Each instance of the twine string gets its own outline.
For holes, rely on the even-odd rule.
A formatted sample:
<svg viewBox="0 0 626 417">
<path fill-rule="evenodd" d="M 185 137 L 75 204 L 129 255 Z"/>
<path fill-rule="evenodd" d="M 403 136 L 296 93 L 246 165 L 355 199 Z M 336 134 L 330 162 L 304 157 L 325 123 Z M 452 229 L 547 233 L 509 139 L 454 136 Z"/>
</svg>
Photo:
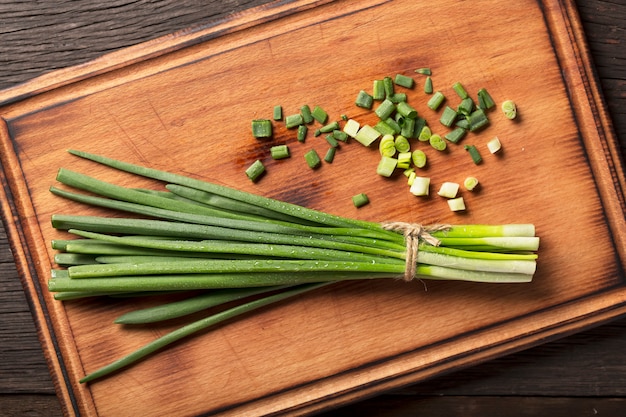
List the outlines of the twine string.
<svg viewBox="0 0 626 417">
<path fill-rule="evenodd" d="M 406 255 L 404 281 L 410 281 L 414 279 L 416 275 L 419 246 L 422 241 L 434 246 L 439 246 L 440 241 L 430 233 L 438 231 L 444 231 L 449 229 L 450 225 L 440 224 L 425 226 L 416 223 L 398 222 L 386 222 L 381 225 L 386 230 L 388 230 L 402 233 L 405 239 L 406 251 Z"/>
</svg>

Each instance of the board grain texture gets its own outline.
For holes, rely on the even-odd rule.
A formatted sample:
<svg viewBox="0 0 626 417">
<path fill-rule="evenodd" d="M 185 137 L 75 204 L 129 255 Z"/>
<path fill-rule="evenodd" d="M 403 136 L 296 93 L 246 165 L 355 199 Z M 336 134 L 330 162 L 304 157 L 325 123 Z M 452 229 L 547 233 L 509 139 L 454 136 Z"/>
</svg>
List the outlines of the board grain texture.
<svg viewBox="0 0 626 417">
<path fill-rule="evenodd" d="M 594 75 L 573 5 L 566 2 L 522 3 L 506 8 L 505 18 L 490 25 L 490 31 L 477 31 L 488 7 L 447 2 L 427 7 L 404 2 L 332 2 L 274 4 L 110 55 L 85 65 L 51 73 L 4 91 L 3 167 L 9 196 L 3 206 L 20 276 L 30 276 L 43 285 L 51 251 L 45 246 L 52 232 L 45 219 L 65 206 L 45 193 L 59 164 L 82 165 L 63 152 L 79 143 L 104 153 L 210 178 L 219 171 L 217 180 L 310 206 L 340 213 L 352 210 L 334 196 L 351 195 L 351 188 L 371 187 L 379 203 L 353 215 L 379 219 L 383 215 L 412 219 L 426 211 L 438 221 L 454 219 L 431 199 L 422 207 L 383 201 L 382 185 L 366 175 L 347 184 L 334 181 L 335 174 L 349 170 L 347 161 L 308 177 L 292 163 L 274 168 L 297 179 L 287 186 L 273 182 L 271 174 L 256 186 L 241 181 L 241 169 L 254 155 L 247 137 L 220 147 L 236 131 L 246 131 L 249 113 L 273 106 L 278 101 L 293 109 L 304 100 L 316 100 L 338 115 L 353 99 L 356 90 L 380 74 L 408 71 L 427 59 L 443 86 L 461 79 L 470 90 L 486 84 L 498 94 L 516 97 L 523 116 L 518 126 L 496 121 L 490 129 L 517 141 L 503 160 L 481 167 L 494 189 L 508 188 L 506 192 L 483 193 L 464 219 L 494 218 L 497 223 L 522 215 L 545 233 L 543 253 L 555 262 L 544 263 L 535 283 L 530 288 L 488 288 L 462 284 L 428 284 L 428 289 L 380 285 L 352 285 L 316 294 L 300 303 L 281 306 L 198 339 L 132 370 L 142 383 L 122 392 L 113 392 L 126 373 L 88 390 L 70 382 L 86 367 L 128 347 L 114 345 L 116 330 L 99 326 L 85 305 L 61 307 L 36 285 L 26 283 L 27 297 L 38 324 L 64 410 L 70 415 L 79 410 L 87 415 L 164 414 L 196 415 L 236 404 L 235 412 L 270 413 L 277 407 L 312 411 L 356 400 L 537 344 L 618 317 L 623 300 L 623 177 L 619 148 Z M 458 372 L 440 389 L 463 400 L 467 409 L 496 410 L 503 402 L 480 403 L 471 395 L 504 396 L 523 394 L 539 397 L 546 392 L 493 374 L 525 375 L 516 365 L 523 352 Z M 396 414 L 423 411 L 435 415 L 462 410 L 456 401 L 405 403 L 414 396 L 429 398 L 428 384 L 397 391 Z M 433 14 L 425 28 L 401 38 L 402 20 L 426 11 Z M 589 338 L 619 345 L 619 321 L 602 337 L 593 332 L 567 338 L 575 344 Z M 378 415 L 394 410 L 381 396 L 352 407 Z M 536 409 L 555 410 L 564 403 L 531 398 L 518 404 L 531 416 Z M 492 365 L 492 384 L 472 386 L 473 369 L 488 371 Z M 616 368 L 615 386 L 600 390 L 605 395 L 621 397 L 623 376 Z M 353 145 L 345 152 L 372 165 L 372 154 Z M 27 310 L 3 314 L 3 322 L 26 320 Z M 119 310 L 101 305 L 97 316 L 105 321 Z M 271 346 L 281 363 L 271 362 L 259 346 Z M 607 400 L 605 411 L 623 409 L 621 398 Z M 154 329 L 131 339 L 138 344 L 165 329 Z M 208 365 L 206 351 L 219 352 L 224 361 Z M 593 408 L 594 398 L 574 401 L 582 408 Z M 116 30 L 105 22 L 92 22 L 93 29 Z M 458 152 L 445 156 L 466 169 Z M 199 137 L 207 137 L 203 155 L 197 153 Z M 163 394 L 165 387 L 176 387 L 177 399 Z M 106 350 L 86 348 L 107 339 Z M 567 396 L 567 390 L 553 387 L 552 396 Z M 51 353 L 57 348 L 64 356 L 61 365 Z M 438 175 L 449 177 L 454 171 L 445 167 Z M 183 7 L 166 12 L 185 16 Z M 468 391 L 455 389 L 465 378 Z M 220 380 L 228 390 L 214 391 Z M 508 43 L 494 38 L 506 32 Z M 230 151 L 241 156 L 233 165 Z M 469 17 L 467 25 L 451 25 Z M 191 399 L 195 406 L 179 407 Z M 50 387 L 42 380 L 38 389 Z M 206 391 L 218 393 L 207 399 Z"/>
</svg>

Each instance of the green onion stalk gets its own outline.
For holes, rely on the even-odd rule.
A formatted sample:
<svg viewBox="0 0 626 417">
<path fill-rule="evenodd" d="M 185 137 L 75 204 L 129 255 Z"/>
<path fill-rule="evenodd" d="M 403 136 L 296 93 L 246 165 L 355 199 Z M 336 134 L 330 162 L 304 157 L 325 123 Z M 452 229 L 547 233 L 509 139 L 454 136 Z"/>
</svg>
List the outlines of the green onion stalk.
<svg viewBox="0 0 626 417">
<path fill-rule="evenodd" d="M 236 304 L 176 330 L 85 376 L 80 382 L 89 382 L 125 368 L 176 341 L 223 321 L 340 281 L 371 279 L 438 280 L 456 280 L 489 283 L 530 283 L 535 272 L 539 239 L 532 224 L 476 225 L 438 225 L 426 226 L 403 223 L 378 223 L 339 216 L 197 179 L 76 150 L 69 150 L 71 154 L 123 171 L 162 182 L 165 190 L 155 190 L 124 187 L 63 168 L 58 171 L 57 181 L 64 186 L 51 186 L 50 191 L 60 197 L 84 204 L 111 209 L 114 217 L 54 214 L 51 220 L 54 228 L 67 231 L 75 238 L 52 240 L 52 246 L 57 252 L 48 287 L 57 300 L 64 301 L 87 297 L 113 297 L 117 299 L 175 293 L 180 300 L 129 313 L 117 319 L 116 324 L 139 325 L 181 317 L 227 304 Z"/>
</svg>

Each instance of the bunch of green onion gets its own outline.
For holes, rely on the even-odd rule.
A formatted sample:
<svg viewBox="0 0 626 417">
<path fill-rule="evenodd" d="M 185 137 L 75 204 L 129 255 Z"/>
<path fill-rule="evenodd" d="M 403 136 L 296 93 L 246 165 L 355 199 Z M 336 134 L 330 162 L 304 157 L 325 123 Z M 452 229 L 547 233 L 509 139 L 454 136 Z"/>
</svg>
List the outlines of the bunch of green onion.
<svg viewBox="0 0 626 417">
<path fill-rule="evenodd" d="M 145 310 L 133 311 L 118 318 L 115 323 L 141 324 L 176 318 L 238 300 L 240 304 L 191 323 L 84 377 L 81 382 L 91 381 L 125 367 L 190 334 L 236 316 L 338 281 L 389 278 L 455 280 L 495 283 L 530 282 L 535 272 L 539 239 L 532 224 L 484 225 L 456 225 L 435 228 L 427 234 L 429 239 L 417 239 L 415 249 L 407 250 L 408 235 L 391 229 L 384 224 L 338 216 L 189 177 L 70 149 L 71 154 L 117 169 L 165 183 L 165 191 L 123 187 L 63 168 L 58 171 L 57 180 L 67 187 L 51 187 L 51 193 L 74 201 L 115 210 L 116 216 L 106 217 L 56 214 L 51 217 L 54 228 L 69 231 L 76 238 L 52 241 L 52 247 L 58 250 L 48 287 L 57 300 L 67 300 L 93 296 L 126 297 L 175 292 L 188 298 Z M 119 211 L 133 214 L 127 218 L 119 217 Z M 412 276 L 406 277 L 408 258 Z"/>
</svg>

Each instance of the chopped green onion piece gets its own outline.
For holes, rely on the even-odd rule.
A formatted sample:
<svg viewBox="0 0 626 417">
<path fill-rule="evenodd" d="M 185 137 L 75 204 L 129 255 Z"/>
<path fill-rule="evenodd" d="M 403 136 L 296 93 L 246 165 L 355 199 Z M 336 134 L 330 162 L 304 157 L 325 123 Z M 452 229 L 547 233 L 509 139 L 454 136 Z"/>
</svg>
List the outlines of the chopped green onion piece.
<svg viewBox="0 0 626 417">
<path fill-rule="evenodd" d="M 413 129 L 413 133 L 412 138 L 418 138 L 421 133 L 423 129 L 427 124 L 426 120 L 423 118 L 418 116 L 415 120 L 415 125 Z M 405 135 L 405 136 L 409 137 L 406 135 Z"/>
<path fill-rule="evenodd" d="M 390 101 L 391 101 L 395 104 L 402 102 L 406 102 L 407 101 L 407 97 L 406 93 L 394 93 L 393 95 L 388 97 Z"/>
<path fill-rule="evenodd" d="M 297 127 L 298 126 L 303 124 L 304 122 L 302 115 L 300 113 L 296 113 L 296 114 L 287 115 L 285 119 L 285 124 L 288 129 Z"/>
<path fill-rule="evenodd" d="M 320 129 L 316 129 L 314 133 L 314 136 L 317 137 L 321 135 L 322 133 Z"/>
<path fill-rule="evenodd" d="M 424 75 L 428 75 L 428 76 L 432 75 L 431 69 L 429 68 L 418 68 L 420 69 L 416 69 L 415 72 Z"/>
<path fill-rule="evenodd" d="M 415 136 L 415 132 L 416 120 L 418 119 L 410 118 L 405 118 L 402 123 L 401 128 L 400 134 L 408 138 L 413 137 Z"/>
<path fill-rule="evenodd" d="M 458 211 L 464 211 L 466 208 L 463 197 L 459 197 L 447 200 L 450 210 L 455 212 Z"/>
<path fill-rule="evenodd" d="M 517 108 L 515 103 L 511 100 L 506 100 L 502 103 L 501 108 L 505 116 L 509 119 L 515 119 L 515 118 L 517 114 Z"/>
<path fill-rule="evenodd" d="M 449 132 L 445 135 L 445 139 L 453 143 L 457 143 L 466 135 L 467 131 L 467 130 L 461 127 L 456 127 L 456 128 Z"/>
<path fill-rule="evenodd" d="M 358 131 L 354 138 L 359 142 L 365 146 L 369 146 L 382 135 L 375 129 L 369 125 L 363 125 Z"/>
<path fill-rule="evenodd" d="M 306 153 L 305 153 L 304 157 L 306 161 L 306 162 L 311 169 L 315 169 L 319 167 L 321 163 L 321 160 L 318 154 L 315 150 L 316 149 L 311 149 L 311 150 Z"/>
<path fill-rule="evenodd" d="M 332 163 L 334 159 L 337 148 L 333 147 L 330 147 L 327 151 L 324 158 L 324 161 L 328 163 Z"/>
<path fill-rule="evenodd" d="M 387 121 L 381 120 L 374 126 L 375 129 L 383 135 L 389 134 L 392 135 L 398 133 L 395 128 L 390 125 Z"/>
<path fill-rule="evenodd" d="M 433 95 L 429 100 L 426 105 L 432 110 L 436 111 L 445 100 L 445 95 L 439 91 L 438 91 L 433 94 Z"/>
<path fill-rule="evenodd" d="M 432 132 L 429 126 L 423 126 L 418 136 L 418 140 L 424 142 L 425 142 L 429 141 L 432 135 Z"/>
<path fill-rule="evenodd" d="M 461 99 L 464 99 L 468 97 L 468 93 L 460 82 L 456 82 L 453 86 L 453 88 L 457 94 L 458 94 Z"/>
<path fill-rule="evenodd" d="M 246 170 L 245 173 L 251 181 L 256 182 L 265 171 L 265 167 L 261 160 L 257 160 L 249 166 Z"/>
<path fill-rule="evenodd" d="M 353 119 L 349 119 L 344 125 L 343 130 L 347 135 L 353 138 L 355 138 L 360 128 L 360 123 L 357 121 Z"/>
<path fill-rule="evenodd" d="M 411 152 L 399 152 L 397 156 L 397 168 L 404 169 L 408 169 L 410 166 L 412 160 L 412 156 Z"/>
<path fill-rule="evenodd" d="M 440 135 L 436 134 L 432 134 L 429 140 L 430 145 L 435 149 L 439 151 L 443 151 L 445 150 L 447 146 L 445 141 Z"/>
<path fill-rule="evenodd" d="M 358 94 L 355 102 L 356 106 L 367 109 L 371 109 L 373 104 L 373 96 L 369 94 L 365 91 L 361 90 Z"/>
<path fill-rule="evenodd" d="M 495 154 L 497 152 L 501 149 L 501 143 L 498 137 L 497 136 L 492 139 L 488 141 L 487 146 L 491 154 Z"/>
<path fill-rule="evenodd" d="M 303 124 L 299 126 L 298 127 L 297 136 L 297 140 L 300 142 L 305 142 L 308 131 L 308 127 L 304 124 Z"/>
<path fill-rule="evenodd" d="M 377 169 L 377 174 L 386 177 L 390 177 L 397 166 L 397 159 L 389 157 L 382 156 L 379 162 Z"/>
<path fill-rule="evenodd" d="M 457 108 L 457 112 L 462 114 L 466 116 L 466 117 L 470 115 L 474 109 L 475 108 L 475 104 L 472 98 L 470 97 L 466 97 L 468 98 L 463 99 Z"/>
<path fill-rule="evenodd" d="M 432 80 L 430 76 L 428 76 L 425 81 L 424 86 L 424 92 L 427 94 L 432 94 L 433 92 L 433 85 Z"/>
<path fill-rule="evenodd" d="M 441 115 L 440 119 L 440 123 L 445 126 L 447 127 L 451 127 L 455 120 L 457 116 L 457 111 L 452 108 L 448 106 L 445 106 L 444 110 Z"/>
<path fill-rule="evenodd" d="M 455 198 L 457 195 L 459 189 L 459 185 L 458 183 L 450 182 L 444 182 L 440 187 L 438 194 L 439 196 L 447 198 Z"/>
<path fill-rule="evenodd" d="M 319 128 L 319 131 L 322 133 L 330 133 L 340 128 L 339 123 L 336 121 L 329 123 Z"/>
<path fill-rule="evenodd" d="M 341 118 L 343 121 L 347 121 L 348 120 L 348 116 L 346 114 L 342 114 L 341 117 Z"/>
<path fill-rule="evenodd" d="M 383 84 L 385 92 L 385 98 L 389 98 L 394 95 L 395 91 L 393 81 L 389 76 L 383 78 Z"/>
<path fill-rule="evenodd" d="M 300 112 L 302 116 L 304 123 L 308 124 L 312 123 L 314 119 L 313 118 L 310 107 L 308 105 L 304 105 L 300 107 Z"/>
<path fill-rule="evenodd" d="M 372 96 L 374 100 L 382 100 L 386 99 L 385 88 L 383 80 L 374 80 L 373 83 L 373 92 Z"/>
<path fill-rule="evenodd" d="M 484 127 L 489 124 L 488 118 L 485 112 L 481 109 L 476 109 L 469 117 L 469 121 L 470 131 L 475 131 Z"/>
<path fill-rule="evenodd" d="M 413 179 L 413 183 L 410 187 L 410 193 L 416 196 L 429 196 L 430 181 L 430 177 L 421 177 L 417 176 Z"/>
<path fill-rule="evenodd" d="M 461 118 L 460 120 L 459 118 L 455 124 L 456 127 L 464 128 L 462 129 L 469 130 L 470 128 L 470 126 L 469 119 L 465 118 Z"/>
<path fill-rule="evenodd" d="M 337 148 L 339 145 L 338 141 L 334 137 L 332 133 L 327 135 L 326 134 L 325 138 L 328 144 L 333 148 Z"/>
<path fill-rule="evenodd" d="M 479 152 L 475 145 L 466 145 L 465 144 L 464 149 L 468 151 L 472 159 L 475 164 L 480 164 L 482 161 L 482 157 L 481 157 Z"/>
<path fill-rule="evenodd" d="M 414 84 L 414 80 L 410 77 L 402 74 L 396 74 L 394 81 L 396 85 L 398 85 L 407 88 L 413 88 Z"/>
<path fill-rule="evenodd" d="M 283 112 L 282 107 L 283 106 L 277 105 L 273 107 L 273 120 L 278 121 L 282 120 L 283 116 Z"/>
<path fill-rule="evenodd" d="M 313 110 L 311 114 L 313 118 L 321 124 L 325 124 L 328 119 L 328 115 L 326 111 L 320 106 L 316 106 Z"/>
<path fill-rule="evenodd" d="M 268 138 L 272 136 L 272 125 L 271 120 L 267 119 L 257 119 L 252 121 L 252 131 L 253 137 L 258 138 Z"/>
<path fill-rule="evenodd" d="M 405 102 L 399 102 L 396 107 L 398 113 L 403 116 L 407 118 L 415 119 L 416 118 L 418 114 L 416 110 L 412 106 Z"/>
<path fill-rule="evenodd" d="M 410 177 L 411 173 L 415 173 L 415 169 L 411 167 L 409 167 L 403 171 L 403 173 L 406 177 Z"/>
<path fill-rule="evenodd" d="M 468 176 L 464 181 L 464 186 L 468 191 L 472 191 L 473 190 L 478 186 L 479 182 L 477 178 L 472 176 Z"/>
<path fill-rule="evenodd" d="M 416 171 L 411 171 L 408 176 L 407 183 L 409 186 L 410 187 L 412 186 L 417 176 L 415 172 Z"/>
<path fill-rule="evenodd" d="M 367 195 L 365 193 L 361 193 L 352 197 L 352 200 L 355 207 L 359 208 L 369 203 L 369 199 Z"/>
<path fill-rule="evenodd" d="M 395 147 L 398 152 L 408 152 L 410 149 L 410 144 L 407 138 L 401 135 L 399 135 L 395 138 L 394 143 Z"/>
<path fill-rule="evenodd" d="M 286 145 L 277 145 L 270 148 L 270 152 L 272 159 L 278 160 L 287 158 L 290 156 L 290 152 L 288 146 Z"/>
<path fill-rule="evenodd" d="M 495 102 L 485 88 L 481 88 L 478 92 L 478 107 L 484 110 L 490 109 L 495 106 Z"/>
<path fill-rule="evenodd" d="M 332 134 L 335 139 L 340 141 L 345 142 L 348 140 L 348 134 L 345 132 L 338 129 L 334 129 L 336 130 L 333 130 Z"/>
<path fill-rule="evenodd" d="M 388 117 L 385 121 L 386 124 L 393 129 L 394 133 L 398 134 L 401 130 L 401 126 L 399 122 L 397 121 L 392 117 Z"/>
<path fill-rule="evenodd" d="M 423 168 L 426 164 L 427 160 L 427 157 L 425 153 L 421 150 L 417 149 L 412 152 L 412 161 L 415 166 L 419 168 Z"/>
<path fill-rule="evenodd" d="M 397 150 L 394 142 L 394 138 L 392 134 L 384 134 L 379 143 L 379 151 L 381 156 L 393 157 Z"/>
<path fill-rule="evenodd" d="M 396 109 L 396 105 L 388 98 L 384 99 L 375 110 L 375 114 L 382 120 L 384 120 L 390 117 Z"/>
</svg>

